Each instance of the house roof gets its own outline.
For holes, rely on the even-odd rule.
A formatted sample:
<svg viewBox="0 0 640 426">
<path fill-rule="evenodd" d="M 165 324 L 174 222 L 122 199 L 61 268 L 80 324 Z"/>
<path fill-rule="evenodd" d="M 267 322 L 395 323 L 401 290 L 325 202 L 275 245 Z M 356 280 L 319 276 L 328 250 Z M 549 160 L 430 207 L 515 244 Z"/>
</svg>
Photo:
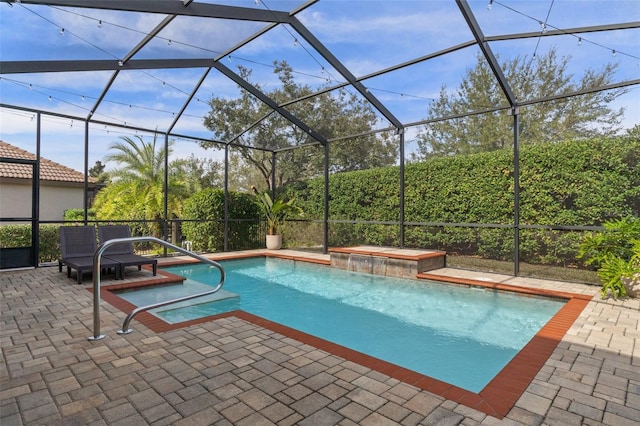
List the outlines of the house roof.
<svg viewBox="0 0 640 426">
<path fill-rule="evenodd" d="M 40 181 L 68 182 L 73 183 L 84 183 L 84 174 L 75 170 L 42 157 L 40 159 Z M 25 164 L 21 164 L 0 162 L 0 178 L 32 179 L 32 166 Z M 0 157 L 20 159 L 35 160 L 36 156 L 32 153 L 0 140 Z M 89 183 L 95 183 L 96 179 L 89 176 Z"/>
</svg>

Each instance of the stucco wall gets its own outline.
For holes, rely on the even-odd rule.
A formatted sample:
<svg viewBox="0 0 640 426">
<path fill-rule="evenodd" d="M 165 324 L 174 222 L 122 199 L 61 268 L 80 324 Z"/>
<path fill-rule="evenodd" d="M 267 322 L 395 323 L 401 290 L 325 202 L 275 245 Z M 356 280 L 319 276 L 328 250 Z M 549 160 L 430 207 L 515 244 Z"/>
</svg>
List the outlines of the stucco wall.
<svg viewBox="0 0 640 426">
<path fill-rule="evenodd" d="M 59 221 L 63 220 L 65 210 L 73 208 L 83 208 L 84 198 L 84 189 L 83 185 L 74 186 L 61 184 L 59 185 L 42 182 L 40 188 L 40 221 Z M 0 182 L 0 217 L 31 217 L 31 202 L 32 196 L 31 189 L 31 185 L 22 184 L 13 182 Z"/>
</svg>

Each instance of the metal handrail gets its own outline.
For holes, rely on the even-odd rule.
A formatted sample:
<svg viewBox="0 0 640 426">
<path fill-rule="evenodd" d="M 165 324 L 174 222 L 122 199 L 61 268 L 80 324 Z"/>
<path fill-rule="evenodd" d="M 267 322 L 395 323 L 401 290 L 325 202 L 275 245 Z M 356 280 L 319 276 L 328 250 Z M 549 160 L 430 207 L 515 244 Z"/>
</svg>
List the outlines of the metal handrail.
<svg viewBox="0 0 640 426">
<path fill-rule="evenodd" d="M 93 323 L 94 335 L 89 340 L 98 340 L 102 339 L 106 336 L 100 333 L 100 274 L 101 270 L 100 265 L 100 259 L 105 250 L 110 246 L 114 244 L 126 242 L 154 242 L 166 247 L 172 249 L 218 268 L 221 275 L 218 285 L 213 289 L 206 292 L 157 303 L 137 308 L 127 315 L 123 324 L 122 330 L 116 331 L 120 334 L 129 334 L 132 330 L 128 326 L 133 317 L 140 312 L 159 307 L 211 294 L 220 290 L 224 284 L 225 276 L 224 268 L 217 262 L 194 253 L 155 237 L 131 237 L 127 238 L 120 238 L 108 240 L 99 247 L 96 251 L 93 258 L 93 288 L 94 298 Z"/>
</svg>

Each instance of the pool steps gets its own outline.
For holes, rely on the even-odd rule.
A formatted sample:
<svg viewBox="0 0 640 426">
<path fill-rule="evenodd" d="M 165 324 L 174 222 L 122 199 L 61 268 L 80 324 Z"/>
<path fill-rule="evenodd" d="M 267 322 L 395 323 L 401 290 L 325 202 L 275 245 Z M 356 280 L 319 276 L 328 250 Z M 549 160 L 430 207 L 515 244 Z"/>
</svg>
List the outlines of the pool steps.
<svg viewBox="0 0 640 426">
<path fill-rule="evenodd" d="M 221 264 L 215 261 L 187 250 L 155 237 L 145 236 L 140 237 L 132 237 L 111 239 L 103 243 L 95 252 L 93 262 L 93 289 L 93 335 L 87 339 L 91 341 L 95 341 L 103 339 L 106 336 L 100 332 L 101 322 L 100 312 L 101 290 L 101 274 L 100 261 L 101 257 L 107 248 L 112 245 L 125 242 L 131 243 L 136 242 L 153 242 L 191 257 L 201 262 L 206 263 L 219 270 L 220 279 L 216 287 L 208 291 L 194 295 L 191 295 L 135 308 L 127 315 L 123 323 L 122 329 L 117 331 L 118 334 L 128 334 L 132 332 L 129 325 L 134 316 L 142 312 L 168 305 L 215 293 L 221 289 L 224 283 L 225 277 L 225 271 Z M 154 277 L 156 272 L 154 267 Z"/>
</svg>

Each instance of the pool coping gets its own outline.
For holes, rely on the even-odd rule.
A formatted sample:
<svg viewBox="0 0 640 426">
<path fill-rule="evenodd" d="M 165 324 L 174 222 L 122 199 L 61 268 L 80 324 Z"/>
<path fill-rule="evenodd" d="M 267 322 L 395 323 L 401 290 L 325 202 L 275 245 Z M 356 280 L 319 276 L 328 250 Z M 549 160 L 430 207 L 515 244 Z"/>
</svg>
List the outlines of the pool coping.
<svg viewBox="0 0 640 426">
<path fill-rule="evenodd" d="M 391 363 L 348 348 L 309 334 L 240 310 L 233 311 L 174 324 L 170 324 L 148 312 L 142 312 L 136 316 L 136 320 L 156 333 L 166 332 L 228 317 L 235 317 L 255 324 L 374 370 L 406 383 L 500 419 L 504 418 L 513 407 L 554 351 L 558 344 L 592 298 L 591 296 L 552 290 L 523 287 L 506 284 L 446 276 L 429 273 L 419 273 L 416 278 L 451 284 L 485 288 L 500 291 L 514 292 L 524 295 L 557 298 L 566 300 L 565 304 L 491 381 L 478 394 Z M 170 283 L 185 280 L 160 268 L 198 262 L 188 260 L 165 261 L 157 271 L 163 276 L 143 281 L 101 286 L 101 299 L 126 313 L 132 311 L 136 306 L 118 296 L 115 291 Z M 329 261 L 296 255 L 281 254 L 276 252 L 262 252 L 216 256 L 214 260 L 228 260 L 257 257 L 273 257 L 329 265 Z"/>
<path fill-rule="evenodd" d="M 356 246 L 354 247 L 338 247 L 328 249 L 329 253 L 336 253 L 351 254 L 364 255 L 406 260 L 415 260 L 413 261 L 445 256 L 447 252 L 436 250 L 426 250 L 404 249 L 369 246 Z"/>
</svg>

